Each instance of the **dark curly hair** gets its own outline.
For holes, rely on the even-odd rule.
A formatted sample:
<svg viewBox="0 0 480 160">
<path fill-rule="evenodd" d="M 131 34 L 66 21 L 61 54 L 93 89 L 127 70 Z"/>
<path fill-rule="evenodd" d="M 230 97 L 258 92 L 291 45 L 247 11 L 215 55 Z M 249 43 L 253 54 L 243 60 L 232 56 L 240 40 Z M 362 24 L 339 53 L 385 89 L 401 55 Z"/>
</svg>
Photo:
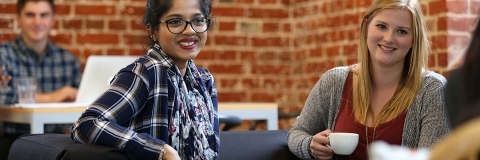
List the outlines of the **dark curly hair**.
<svg viewBox="0 0 480 160">
<path fill-rule="evenodd" d="M 150 24 L 153 30 L 157 30 L 159 26 L 159 21 L 162 16 L 171 9 L 171 8 L 173 4 L 174 0 L 148 0 L 146 7 L 143 22 L 144 27 L 148 24 Z M 199 2 L 200 6 L 200 10 L 203 14 L 205 17 L 209 18 L 211 11 L 212 7 L 211 0 L 196 0 Z M 149 38 L 148 39 L 148 44 L 150 47 L 154 43 L 153 39 Z"/>
</svg>

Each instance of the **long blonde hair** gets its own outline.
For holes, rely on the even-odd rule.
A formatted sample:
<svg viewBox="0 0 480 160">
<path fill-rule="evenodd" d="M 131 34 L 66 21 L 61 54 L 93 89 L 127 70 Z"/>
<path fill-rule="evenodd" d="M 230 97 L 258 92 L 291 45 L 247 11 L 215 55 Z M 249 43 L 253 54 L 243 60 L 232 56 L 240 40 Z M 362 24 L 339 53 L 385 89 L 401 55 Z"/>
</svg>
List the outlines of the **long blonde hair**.
<svg viewBox="0 0 480 160">
<path fill-rule="evenodd" d="M 400 82 L 393 96 L 382 110 L 383 115 L 376 121 L 380 122 L 384 122 L 393 117 L 396 117 L 408 109 L 413 102 L 421 86 L 422 80 L 422 70 L 427 68 L 428 56 L 430 49 L 425 21 L 421 10 L 421 6 L 417 0 L 375 0 L 368 10 L 362 21 L 360 32 L 360 42 L 358 52 L 359 52 L 358 57 L 360 64 L 361 71 L 358 74 L 358 83 L 356 87 L 358 103 L 354 108 L 354 117 L 360 122 L 366 121 L 371 99 L 372 85 L 371 65 L 370 56 L 367 44 L 367 32 L 368 26 L 373 18 L 380 11 L 384 9 L 405 9 L 411 12 L 413 20 L 413 45 L 409 52 L 405 58 L 404 67 Z"/>
</svg>

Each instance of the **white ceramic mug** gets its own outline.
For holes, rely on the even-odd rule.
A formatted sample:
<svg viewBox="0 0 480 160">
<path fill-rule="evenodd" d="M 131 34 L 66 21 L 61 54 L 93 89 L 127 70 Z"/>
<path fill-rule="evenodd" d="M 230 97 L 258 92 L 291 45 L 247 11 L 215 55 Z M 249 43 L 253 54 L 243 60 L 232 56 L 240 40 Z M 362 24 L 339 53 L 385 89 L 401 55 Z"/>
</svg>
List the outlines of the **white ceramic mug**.
<svg viewBox="0 0 480 160">
<path fill-rule="evenodd" d="M 333 132 L 335 133 L 330 133 L 329 138 L 331 147 L 335 153 L 335 154 L 342 155 L 351 155 L 357 146 L 359 139 L 359 135 L 355 133 L 351 133 Z"/>
</svg>

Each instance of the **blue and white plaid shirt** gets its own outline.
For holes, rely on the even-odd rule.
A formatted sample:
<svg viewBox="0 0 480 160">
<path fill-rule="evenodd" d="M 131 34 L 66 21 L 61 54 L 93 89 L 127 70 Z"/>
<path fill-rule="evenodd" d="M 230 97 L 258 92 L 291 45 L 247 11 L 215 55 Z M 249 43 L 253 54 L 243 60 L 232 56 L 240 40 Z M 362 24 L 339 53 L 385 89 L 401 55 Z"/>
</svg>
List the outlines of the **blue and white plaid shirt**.
<svg viewBox="0 0 480 160">
<path fill-rule="evenodd" d="M 5 43 L 0 46 L 0 63 L 4 64 L 8 73 L 12 78 L 9 84 L 12 89 L 6 93 L 0 93 L 0 104 L 12 104 L 18 102 L 17 92 L 15 86 L 15 80 L 20 77 L 29 76 L 33 76 L 37 78 L 37 92 L 52 92 L 65 86 L 70 86 L 76 88 L 79 86 L 81 76 L 80 61 L 71 53 L 53 44 L 49 41 L 47 45 L 47 50 L 45 54 L 41 56 L 37 54 L 30 48 L 26 44 L 20 35 L 15 40 Z"/>
<path fill-rule="evenodd" d="M 86 143 L 118 148 L 133 159 L 158 159 L 160 152 L 165 144 L 179 143 L 173 141 L 171 136 L 175 133 L 175 129 L 169 127 L 174 117 L 172 115 L 180 106 L 177 97 L 177 90 L 172 78 L 179 78 L 170 74 L 169 73 L 174 66 L 173 61 L 165 55 L 158 52 L 149 52 L 149 54 L 138 59 L 133 63 L 120 70 L 113 80 L 107 91 L 91 104 L 83 113 L 79 119 L 74 125 L 71 134 L 73 140 L 80 143 Z M 209 95 L 203 99 L 211 99 L 212 105 L 208 112 L 214 114 L 212 122 L 213 130 L 208 130 L 208 146 L 217 154 L 219 150 L 219 129 L 217 95 L 214 79 L 208 70 L 196 67 L 190 59 L 188 67 L 192 71 L 197 69 L 195 79 Z M 190 148 L 193 153 L 194 145 L 190 145 L 184 148 Z M 181 126 L 183 130 L 191 127 L 189 126 Z M 185 150 L 179 150 L 179 154 L 185 152 Z M 187 77 L 185 81 L 191 81 Z M 200 116 L 208 116 L 201 113 Z M 218 159 L 217 155 L 212 159 Z"/>
</svg>

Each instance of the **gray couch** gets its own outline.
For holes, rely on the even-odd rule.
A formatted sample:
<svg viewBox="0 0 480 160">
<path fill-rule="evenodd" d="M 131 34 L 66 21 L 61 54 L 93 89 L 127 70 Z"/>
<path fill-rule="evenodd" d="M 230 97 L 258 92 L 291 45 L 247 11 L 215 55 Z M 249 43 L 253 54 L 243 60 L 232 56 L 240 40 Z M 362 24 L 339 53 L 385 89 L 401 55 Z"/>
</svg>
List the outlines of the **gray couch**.
<svg viewBox="0 0 480 160">
<path fill-rule="evenodd" d="M 93 145 L 81 144 L 77 144 L 70 139 L 70 135 L 60 134 L 33 134 L 29 135 L 24 135 L 15 140 L 9 152 L 9 160 L 21 160 L 25 159 L 48 160 L 94 160 L 98 159 L 105 160 L 109 159 L 122 160 L 126 160 L 131 159 L 117 149 Z M 298 159 L 289 150 L 287 146 L 286 135 L 288 131 L 284 130 L 276 130 L 272 131 L 226 131 L 220 133 L 220 151 L 219 160 L 287 160 Z"/>
</svg>

